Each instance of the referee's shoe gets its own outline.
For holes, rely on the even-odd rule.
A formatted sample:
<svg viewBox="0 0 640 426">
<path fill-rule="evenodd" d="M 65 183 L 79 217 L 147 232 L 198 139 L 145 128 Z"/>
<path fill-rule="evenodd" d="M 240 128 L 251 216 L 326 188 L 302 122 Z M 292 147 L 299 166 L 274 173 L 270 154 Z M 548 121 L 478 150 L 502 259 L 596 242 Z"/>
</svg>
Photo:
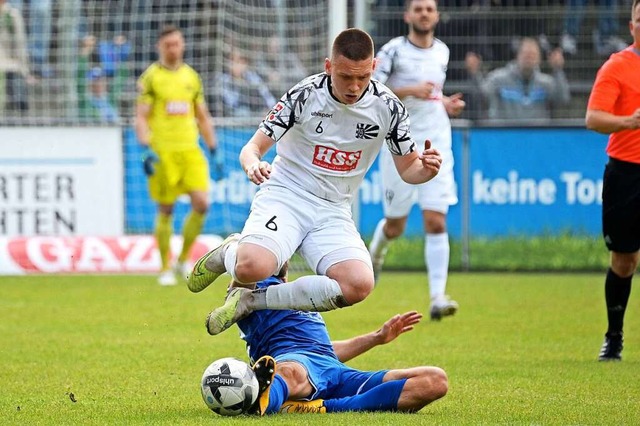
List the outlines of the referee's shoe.
<svg viewBox="0 0 640 426">
<path fill-rule="evenodd" d="M 600 351 L 598 361 L 622 361 L 621 353 L 623 348 L 623 333 L 613 333 L 607 332 L 605 335 L 605 339 Z"/>
</svg>

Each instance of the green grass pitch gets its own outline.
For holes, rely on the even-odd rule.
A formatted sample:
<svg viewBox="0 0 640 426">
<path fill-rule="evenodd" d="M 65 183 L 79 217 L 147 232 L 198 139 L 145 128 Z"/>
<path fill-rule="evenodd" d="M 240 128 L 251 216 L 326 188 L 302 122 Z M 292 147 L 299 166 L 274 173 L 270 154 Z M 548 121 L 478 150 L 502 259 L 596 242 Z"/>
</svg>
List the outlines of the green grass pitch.
<svg viewBox="0 0 640 426">
<path fill-rule="evenodd" d="M 215 359 L 227 356 L 246 358 L 236 327 L 214 338 L 205 332 L 204 319 L 209 310 L 223 300 L 225 283 L 221 281 L 199 294 L 190 294 L 185 286 L 161 288 L 152 276 L 44 276 L 0 278 L 0 413 L 1 424 L 100 425 L 110 424 L 225 425 L 261 424 L 367 425 L 495 425 L 640 425 L 640 295 L 632 293 L 625 325 L 626 339 L 622 363 L 598 363 L 596 359 L 606 323 L 603 296 L 604 272 L 600 274 L 451 274 L 448 292 L 461 304 L 457 316 L 435 323 L 425 320 L 413 331 L 352 361 L 350 365 L 363 369 L 399 368 L 417 365 L 438 365 L 448 372 L 450 383 L 449 395 L 415 414 L 345 414 L 223 418 L 209 411 L 201 399 L 198 382 L 205 367 Z M 333 338 L 340 339 L 375 329 L 391 315 L 413 309 L 427 311 L 427 285 L 424 273 L 384 273 L 380 283 L 367 300 L 356 306 L 324 314 Z"/>
</svg>

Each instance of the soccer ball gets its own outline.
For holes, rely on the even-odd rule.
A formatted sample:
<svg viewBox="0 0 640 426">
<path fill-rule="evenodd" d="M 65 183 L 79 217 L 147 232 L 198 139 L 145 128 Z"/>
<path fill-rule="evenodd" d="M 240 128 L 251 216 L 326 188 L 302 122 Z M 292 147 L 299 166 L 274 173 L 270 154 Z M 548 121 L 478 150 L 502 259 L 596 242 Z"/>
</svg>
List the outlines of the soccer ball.
<svg viewBox="0 0 640 426">
<path fill-rule="evenodd" d="M 246 413 L 251 406 L 256 402 L 259 392 L 259 384 L 254 372 L 248 364 L 236 358 L 226 357 L 215 361 L 207 367 L 203 374 L 201 382 L 201 390 L 204 401 L 211 410 L 218 414 L 226 416 L 234 416 Z"/>
</svg>

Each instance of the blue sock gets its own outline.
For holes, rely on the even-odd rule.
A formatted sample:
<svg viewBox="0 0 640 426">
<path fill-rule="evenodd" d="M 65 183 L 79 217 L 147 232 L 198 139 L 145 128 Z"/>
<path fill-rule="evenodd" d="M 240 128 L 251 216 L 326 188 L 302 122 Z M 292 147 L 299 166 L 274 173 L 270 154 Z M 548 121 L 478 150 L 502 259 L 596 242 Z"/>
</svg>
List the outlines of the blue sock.
<svg viewBox="0 0 640 426">
<path fill-rule="evenodd" d="M 335 399 L 328 399 L 323 402 L 328 412 L 359 411 L 392 411 L 397 410 L 399 398 L 405 383 L 407 379 L 395 380 L 383 383 L 359 395 Z"/>
<path fill-rule="evenodd" d="M 283 403 L 287 400 L 289 393 L 286 383 L 282 377 L 276 374 L 269 390 L 269 403 L 265 414 L 271 414 L 279 412 L 280 409 Z"/>
</svg>

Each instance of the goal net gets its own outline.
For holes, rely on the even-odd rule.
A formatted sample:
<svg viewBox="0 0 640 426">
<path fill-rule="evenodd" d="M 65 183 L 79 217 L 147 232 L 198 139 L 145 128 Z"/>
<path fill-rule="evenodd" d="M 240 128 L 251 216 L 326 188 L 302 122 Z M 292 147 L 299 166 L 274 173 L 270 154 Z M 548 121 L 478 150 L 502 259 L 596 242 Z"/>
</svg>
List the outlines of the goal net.
<svg viewBox="0 0 640 426">
<path fill-rule="evenodd" d="M 166 24 L 176 25 L 182 30 L 186 42 L 185 61 L 201 74 L 209 109 L 214 117 L 220 147 L 210 162 L 212 185 L 211 206 L 204 232 L 223 236 L 241 230 L 257 187 L 249 182 L 239 165 L 238 156 L 241 148 L 255 131 L 260 121 L 285 91 L 307 75 L 322 71 L 323 61 L 328 52 L 329 0 L 58 0 L 8 0 L 9 4 L 20 12 L 8 30 L 14 38 L 21 64 L 5 73 L 0 63 L 0 73 L 7 90 L 0 93 L 0 127 L 15 126 L 34 128 L 39 126 L 86 127 L 114 126 L 122 130 L 124 168 L 124 231 L 128 234 L 152 234 L 156 208 L 148 196 L 147 182 L 140 163 L 141 153 L 133 127 L 137 78 L 157 58 L 156 45 L 159 30 Z M 174 229 L 179 230 L 189 206 L 185 196 L 176 204 Z"/>
</svg>

